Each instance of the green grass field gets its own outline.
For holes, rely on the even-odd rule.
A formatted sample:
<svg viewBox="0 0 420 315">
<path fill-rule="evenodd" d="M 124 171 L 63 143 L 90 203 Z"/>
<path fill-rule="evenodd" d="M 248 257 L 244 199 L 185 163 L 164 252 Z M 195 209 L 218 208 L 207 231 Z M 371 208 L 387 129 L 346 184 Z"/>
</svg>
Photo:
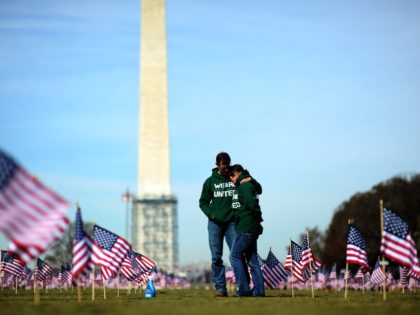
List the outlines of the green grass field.
<svg viewBox="0 0 420 315">
<path fill-rule="evenodd" d="M 242 314 L 285 314 L 289 315 L 306 313 L 312 315 L 343 314 L 420 314 L 420 292 L 388 292 L 387 301 L 383 302 L 382 295 L 378 292 L 370 292 L 366 293 L 350 291 L 346 301 L 343 297 L 343 292 L 327 292 L 317 291 L 313 300 L 310 291 L 295 291 L 295 297 L 291 298 L 291 291 L 275 290 L 267 291 L 267 298 L 215 298 L 212 290 L 158 290 L 156 299 L 145 299 L 138 291 L 135 295 L 133 289 L 128 296 L 126 290 L 121 290 L 118 298 L 116 289 L 107 289 L 107 299 L 103 300 L 103 293 L 102 289 L 96 289 L 96 300 L 91 302 L 91 291 L 82 289 L 82 301 L 78 303 L 76 290 L 61 291 L 57 290 L 42 291 L 40 303 L 35 306 L 33 292 L 29 290 L 19 290 L 17 296 L 13 290 L 4 289 L 0 294 L 0 315 L 19 314 L 59 315 L 64 314 L 114 314 L 118 315 L 153 314 L 198 314 L 202 315 L 211 314 Z"/>
</svg>

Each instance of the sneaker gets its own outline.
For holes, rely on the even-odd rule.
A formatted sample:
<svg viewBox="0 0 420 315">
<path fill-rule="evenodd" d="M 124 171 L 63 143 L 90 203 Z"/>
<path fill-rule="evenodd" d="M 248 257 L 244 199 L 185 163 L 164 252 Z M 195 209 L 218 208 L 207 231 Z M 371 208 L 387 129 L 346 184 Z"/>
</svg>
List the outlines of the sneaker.
<svg viewBox="0 0 420 315">
<path fill-rule="evenodd" d="M 223 291 L 216 291 L 216 292 L 215 296 L 218 297 L 226 297 L 228 296 L 227 292 Z"/>
</svg>

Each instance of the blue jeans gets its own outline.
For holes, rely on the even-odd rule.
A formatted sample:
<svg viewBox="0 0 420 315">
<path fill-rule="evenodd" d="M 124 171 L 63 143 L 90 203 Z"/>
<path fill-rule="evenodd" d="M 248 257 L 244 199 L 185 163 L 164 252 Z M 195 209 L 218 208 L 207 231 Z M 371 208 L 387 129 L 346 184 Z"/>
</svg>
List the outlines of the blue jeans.
<svg viewBox="0 0 420 315">
<path fill-rule="evenodd" d="M 257 240 L 260 234 L 254 233 L 239 233 L 236 237 L 231 252 L 231 260 L 238 289 L 236 296 L 249 296 L 250 294 L 248 270 L 246 263 L 244 263 L 243 258 L 245 257 L 246 261 L 250 268 L 254 287 L 252 291 L 253 296 L 265 296 L 264 280 L 257 256 Z"/>
<path fill-rule="evenodd" d="M 225 238 L 230 251 L 236 235 L 236 233 L 233 221 L 223 224 L 219 224 L 209 220 L 208 224 L 209 244 L 211 253 L 212 261 L 213 282 L 214 282 L 216 291 L 227 292 L 226 283 L 225 273 L 225 269 L 222 258 L 223 252 L 223 239 Z"/>
</svg>

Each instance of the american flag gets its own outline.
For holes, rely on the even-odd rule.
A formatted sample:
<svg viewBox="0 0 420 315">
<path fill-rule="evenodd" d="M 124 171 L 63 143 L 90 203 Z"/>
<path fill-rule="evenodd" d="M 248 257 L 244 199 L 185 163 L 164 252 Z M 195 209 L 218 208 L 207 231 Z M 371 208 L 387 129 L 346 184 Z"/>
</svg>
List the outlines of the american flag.
<svg viewBox="0 0 420 315">
<path fill-rule="evenodd" d="M 408 231 L 408 224 L 396 214 L 390 210 L 384 208 L 384 229 L 381 241 L 380 252 L 386 257 L 410 268 L 413 274 L 420 275 L 420 270 L 416 246 Z"/>
<path fill-rule="evenodd" d="M 156 265 L 155 261 L 154 261 L 146 256 L 136 252 L 132 251 L 132 254 L 134 257 L 140 270 L 140 273 L 143 273 L 151 271 Z"/>
<path fill-rule="evenodd" d="M 369 268 L 366 250 L 366 245 L 362 235 L 360 231 L 355 225 L 349 224 L 348 236 L 347 240 L 346 261 L 347 263 L 361 265 L 367 269 Z"/>
<path fill-rule="evenodd" d="M 360 267 L 357 272 L 355 276 L 355 278 L 360 279 L 360 278 L 363 279 L 365 277 L 364 272 L 364 268 L 362 267 Z"/>
<path fill-rule="evenodd" d="M 302 282 L 306 282 L 306 277 L 304 272 L 304 268 L 301 263 L 302 255 L 302 250 L 303 252 L 303 248 L 293 241 L 291 241 L 291 245 L 288 250 L 288 254 L 286 258 L 285 266 L 284 267 L 293 271 L 293 276 L 297 279 Z M 290 252 L 290 248 L 291 246 L 291 250 Z"/>
<path fill-rule="evenodd" d="M 25 263 L 18 258 L 17 258 L 12 254 L 2 250 L 1 253 L 1 269 L 6 273 L 19 278 L 22 273 L 25 266 Z"/>
<path fill-rule="evenodd" d="M 53 271 L 51 267 L 44 261 L 42 259 L 38 258 L 37 260 L 36 275 L 38 281 L 44 281 L 52 277 Z"/>
<path fill-rule="evenodd" d="M 403 265 L 401 265 L 399 266 L 400 280 L 401 284 L 404 286 L 408 285 L 409 276 L 408 275 L 409 268 Z"/>
<path fill-rule="evenodd" d="M 287 280 L 288 276 L 288 272 L 275 256 L 270 249 L 263 268 L 262 269 L 263 277 L 267 287 L 272 288 L 276 288 L 282 280 Z"/>
<path fill-rule="evenodd" d="M 106 281 L 109 277 L 117 272 L 121 266 L 126 256 L 131 249 L 131 245 L 123 238 L 95 224 L 93 233 L 94 235 L 94 242 L 92 260 L 94 264 L 100 266 L 104 278 Z"/>
<path fill-rule="evenodd" d="M 130 251 L 123 261 L 120 271 L 129 281 L 134 281 L 139 275 L 140 271 L 132 251 Z"/>
<path fill-rule="evenodd" d="M 374 268 L 372 272 L 370 281 L 374 284 L 380 285 L 383 284 L 383 283 L 385 279 L 385 274 L 384 274 L 379 261 L 378 259 L 377 261 Z"/>
<path fill-rule="evenodd" d="M 71 272 L 71 269 L 70 265 L 66 264 L 61 266 L 60 271 L 58 278 L 59 284 L 62 286 L 69 285 L 71 282 L 72 276 L 70 270 Z"/>
<path fill-rule="evenodd" d="M 319 270 L 321 266 L 321 262 L 317 259 L 316 259 L 312 253 L 311 249 L 309 246 L 308 238 L 308 234 L 305 234 L 302 244 L 302 254 L 301 264 L 304 268 L 309 266 L 310 265 L 312 269 L 313 272 Z"/>
<path fill-rule="evenodd" d="M 303 240 L 302 245 L 302 252 L 301 265 L 304 267 L 306 267 L 310 265 L 313 261 L 313 255 L 310 247 L 309 246 L 308 238 L 308 234 L 306 233 Z"/>
<path fill-rule="evenodd" d="M 68 204 L 67 202 L 32 176 L 22 167 L 2 150 L 0 150 L 0 229 L 10 241 L 10 251 L 16 254 L 25 263 L 35 258 L 42 253 L 58 238 L 63 234 L 69 223 L 69 221 L 65 214 Z"/>
<path fill-rule="evenodd" d="M 82 218 L 80 208 L 76 211 L 75 230 L 73 243 L 72 260 L 72 268 L 71 273 L 73 282 L 78 278 L 81 273 L 87 275 L 93 267 L 92 256 L 92 249 L 93 243 L 90 237 L 84 231 Z"/>
</svg>

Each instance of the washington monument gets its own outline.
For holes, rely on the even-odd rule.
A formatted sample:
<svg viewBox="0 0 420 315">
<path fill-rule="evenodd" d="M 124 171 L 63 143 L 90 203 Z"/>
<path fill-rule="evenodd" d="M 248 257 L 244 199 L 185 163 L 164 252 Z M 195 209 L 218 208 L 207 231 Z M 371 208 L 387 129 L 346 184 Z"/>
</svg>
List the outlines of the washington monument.
<svg viewBox="0 0 420 315">
<path fill-rule="evenodd" d="M 170 272 L 176 271 L 178 264 L 177 207 L 177 200 L 175 196 L 171 195 L 168 114 L 167 75 L 165 0 L 141 0 L 140 60 L 140 112 L 138 178 L 137 194 L 133 200 L 132 223 L 132 242 L 135 250 L 155 260 L 158 267 Z"/>
</svg>

